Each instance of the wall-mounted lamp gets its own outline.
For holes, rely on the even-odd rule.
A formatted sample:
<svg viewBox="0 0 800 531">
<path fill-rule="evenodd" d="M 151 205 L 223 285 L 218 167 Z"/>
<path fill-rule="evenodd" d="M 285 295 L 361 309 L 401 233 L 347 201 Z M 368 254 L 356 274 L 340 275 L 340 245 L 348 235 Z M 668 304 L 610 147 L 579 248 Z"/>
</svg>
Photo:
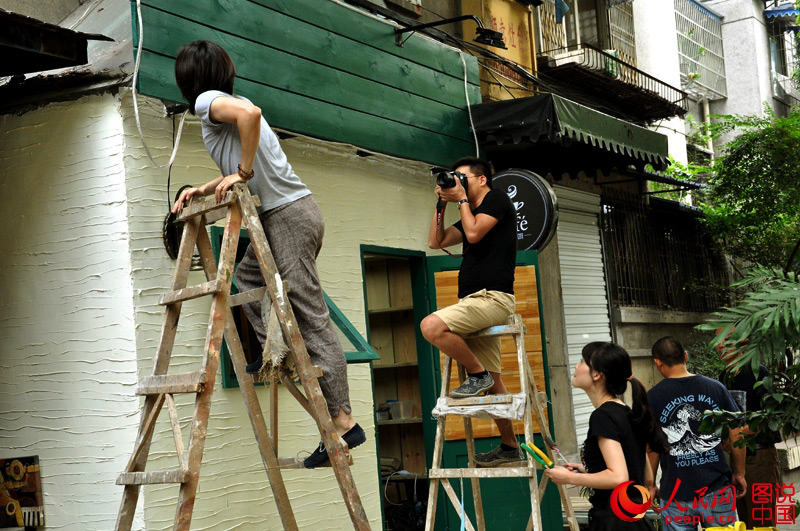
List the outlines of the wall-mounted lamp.
<svg viewBox="0 0 800 531">
<path fill-rule="evenodd" d="M 471 19 L 477 23 L 476 34 L 474 41 L 486 45 L 506 49 L 502 33 L 484 27 L 482 21 L 474 15 L 465 15 L 458 17 L 446 19 L 438 21 L 395 30 L 396 42 L 397 46 L 402 46 L 414 32 L 418 30 L 450 23 Z M 403 40 L 402 35 L 407 32 L 412 32 Z"/>
</svg>

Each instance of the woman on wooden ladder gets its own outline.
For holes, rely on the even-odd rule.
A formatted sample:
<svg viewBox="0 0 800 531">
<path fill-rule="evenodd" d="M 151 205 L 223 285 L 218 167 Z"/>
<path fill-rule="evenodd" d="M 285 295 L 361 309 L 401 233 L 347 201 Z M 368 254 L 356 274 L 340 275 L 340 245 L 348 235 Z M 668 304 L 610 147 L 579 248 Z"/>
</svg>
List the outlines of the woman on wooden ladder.
<svg viewBox="0 0 800 531">
<path fill-rule="evenodd" d="M 365 433 L 352 417 L 345 355 L 330 319 L 316 267 L 316 258 L 321 248 L 325 223 L 311 192 L 297 176 L 282 149 L 278 139 L 261 114 L 261 110 L 244 97 L 233 95 L 235 69 L 232 60 L 223 48 L 211 41 L 199 40 L 186 44 L 179 50 L 175 65 L 176 81 L 192 112 L 200 118 L 205 147 L 223 174 L 201 186 L 185 190 L 174 204 L 173 213 L 179 212 L 191 197 L 214 194 L 219 202 L 233 185 L 246 182 L 249 191 L 260 198 L 259 216 L 281 277 L 290 287 L 288 297 L 313 364 L 321 366 L 324 375 L 318 380 L 337 431 L 351 449 L 365 442 Z M 265 286 L 252 244 L 236 269 L 235 278 L 241 292 Z M 260 301 L 243 306 L 262 346 L 266 340 Z M 328 453 L 321 443 L 304 461 L 306 468 L 316 468 L 328 462 Z M 248 366 L 248 372 L 258 372 L 261 367 L 261 358 Z"/>
</svg>

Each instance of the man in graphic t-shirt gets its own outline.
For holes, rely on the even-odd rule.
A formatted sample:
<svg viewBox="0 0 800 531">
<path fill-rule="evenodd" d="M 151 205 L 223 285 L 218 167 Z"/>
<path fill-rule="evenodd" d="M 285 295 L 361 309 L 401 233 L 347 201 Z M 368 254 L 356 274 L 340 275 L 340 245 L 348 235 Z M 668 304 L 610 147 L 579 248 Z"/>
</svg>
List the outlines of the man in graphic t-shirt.
<svg viewBox="0 0 800 531">
<path fill-rule="evenodd" d="M 647 392 L 653 412 L 668 440 L 669 450 L 667 454 L 650 453 L 650 463 L 655 472 L 660 464 L 662 473 L 659 491 L 662 519 L 665 531 L 696 529 L 698 523 L 704 527 L 727 527 L 736 521 L 736 497 L 746 492 L 744 448 L 732 447 L 733 473 L 723 450 L 723 440 L 717 435 L 700 433 L 699 426 L 707 410 L 739 411 L 727 389 L 718 381 L 688 372 L 686 365 L 689 355 L 675 337 L 667 336 L 658 340 L 652 347 L 653 361 L 664 379 Z M 740 439 L 740 430 L 731 430 L 731 442 Z"/>
<path fill-rule="evenodd" d="M 437 185 L 435 192 L 438 198 L 446 202 L 454 202 L 459 210 L 460 221 L 445 229 L 442 222 L 443 216 L 435 213 L 431 222 L 428 243 L 431 249 L 440 249 L 463 243 L 463 258 L 458 277 L 458 303 L 439 310 L 428 316 L 421 322 L 421 331 L 428 341 L 464 366 L 468 375 L 463 384 L 450 392 L 450 397 L 461 398 L 477 396 L 482 393 L 503 394 L 507 392 L 500 375 L 500 337 L 463 339 L 463 336 L 494 325 L 504 324 L 515 309 L 513 290 L 516 250 L 516 219 L 514 209 L 507 195 L 491 188 L 492 173 L 489 164 L 481 159 L 466 156 L 451 166 L 455 172 L 466 176 L 466 191 L 457 177 L 455 187 L 443 189 Z M 475 455 L 477 466 L 494 466 L 523 459 L 509 419 L 494 419 L 501 434 L 502 444 L 491 452 Z"/>
</svg>

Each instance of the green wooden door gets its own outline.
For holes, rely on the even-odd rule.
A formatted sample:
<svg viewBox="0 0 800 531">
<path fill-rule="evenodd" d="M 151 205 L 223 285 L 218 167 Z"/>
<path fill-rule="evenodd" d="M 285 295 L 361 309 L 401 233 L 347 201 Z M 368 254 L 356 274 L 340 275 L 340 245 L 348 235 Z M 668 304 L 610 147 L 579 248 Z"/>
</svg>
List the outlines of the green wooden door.
<svg viewBox="0 0 800 531">
<path fill-rule="evenodd" d="M 505 479 L 481 479 L 481 491 L 488 530 L 524 529 L 530 515 L 530 496 L 527 478 L 509 478 Z M 430 312 L 437 308 L 436 293 L 436 273 L 457 270 L 461 261 L 460 257 L 436 256 L 427 258 L 427 264 Z M 560 500 L 556 489 L 549 485 L 541 507 L 543 526 L 546 531 L 558 531 L 563 530 Z M 450 503 L 444 491 L 440 489 L 436 520 L 436 530 L 460 529 L 460 519 Z M 445 441 L 442 463 L 445 468 L 468 467 L 466 447 L 464 440 Z M 500 437 L 475 438 L 476 452 L 486 452 L 500 444 Z M 537 252 L 524 251 L 517 254 L 517 266 L 538 266 Z M 467 513 L 474 523 L 474 508 L 469 480 L 463 480 L 464 498 Z M 441 369 L 438 351 L 434 349 L 433 364 L 435 387 L 434 393 L 438 395 L 441 384 Z M 543 326 L 541 332 L 542 366 L 546 391 L 550 395 Z M 538 269 L 536 275 L 535 297 L 538 303 L 537 312 L 541 305 L 541 298 L 538 288 Z M 433 432 L 430 440 L 426 440 L 430 465 L 433 447 Z M 452 484 L 458 496 L 461 497 L 461 486 L 459 481 L 453 479 Z M 543 447 L 542 439 L 537 434 L 535 443 Z M 549 422 L 552 431 L 552 418 Z"/>
</svg>

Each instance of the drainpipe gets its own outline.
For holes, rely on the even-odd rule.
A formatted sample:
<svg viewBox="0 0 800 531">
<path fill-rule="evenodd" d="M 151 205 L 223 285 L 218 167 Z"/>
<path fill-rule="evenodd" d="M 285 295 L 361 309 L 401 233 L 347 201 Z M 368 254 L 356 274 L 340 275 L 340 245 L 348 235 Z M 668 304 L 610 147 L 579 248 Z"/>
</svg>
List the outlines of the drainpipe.
<svg viewBox="0 0 800 531">
<path fill-rule="evenodd" d="M 580 23 L 578 5 L 578 0 L 574 0 L 573 5 L 573 10 L 575 33 L 576 45 L 576 49 L 581 49 Z M 566 21 L 565 19 L 564 24 L 566 30 Z"/>
<path fill-rule="evenodd" d="M 708 98 L 704 96 L 702 99 L 703 119 L 706 126 L 710 126 L 711 122 L 710 117 L 710 109 L 709 102 Z M 711 161 L 713 162 L 714 158 L 714 150 L 712 138 L 708 138 L 707 143 L 707 148 L 710 152 Z"/>
</svg>

